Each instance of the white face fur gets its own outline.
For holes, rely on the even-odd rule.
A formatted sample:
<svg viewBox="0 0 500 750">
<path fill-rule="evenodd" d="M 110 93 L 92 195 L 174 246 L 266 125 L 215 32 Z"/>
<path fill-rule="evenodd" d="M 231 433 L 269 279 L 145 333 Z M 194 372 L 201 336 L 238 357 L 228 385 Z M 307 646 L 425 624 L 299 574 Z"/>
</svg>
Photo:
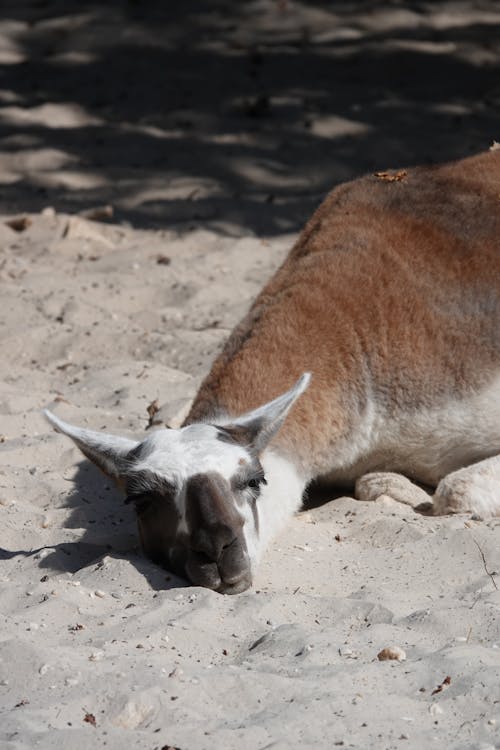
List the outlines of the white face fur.
<svg viewBox="0 0 500 750">
<path fill-rule="evenodd" d="M 142 546 L 147 555 L 161 564 L 187 577 L 194 583 L 226 593 L 237 593 L 251 586 L 253 568 L 257 557 L 259 538 L 259 494 L 266 482 L 260 458 L 268 443 L 281 426 L 294 402 L 307 386 L 310 376 L 305 373 L 292 389 L 267 404 L 234 420 L 221 419 L 215 424 L 196 423 L 177 430 L 162 429 L 151 433 L 142 442 L 83 429 L 68 424 L 46 411 L 46 416 L 56 429 L 72 438 L 85 455 L 127 490 L 128 501 L 135 503 Z"/>
<path fill-rule="evenodd" d="M 152 433 L 140 444 L 140 457 L 133 467 L 134 474 L 153 474 L 175 488 L 175 504 L 178 516 L 178 532 L 189 533 L 186 503 L 186 487 L 193 476 L 201 475 L 218 474 L 232 489 L 232 502 L 243 521 L 242 531 L 245 539 L 249 562 L 252 569 L 255 559 L 258 540 L 258 525 L 255 514 L 252 510 L 251 504 L 255 498 L 255 492 L 244 484 L 245 479 L 251 481 L 256 479 L 255 458 L 249 449 L 235 442 L 233 443 L 221 438 L 224 432 L 213 425 L 200 423 L 187 426 L 178 430 L 159 430 Z M 239 487 L 233 487 L 236 477 L 242 477 Z"/>
</svg>

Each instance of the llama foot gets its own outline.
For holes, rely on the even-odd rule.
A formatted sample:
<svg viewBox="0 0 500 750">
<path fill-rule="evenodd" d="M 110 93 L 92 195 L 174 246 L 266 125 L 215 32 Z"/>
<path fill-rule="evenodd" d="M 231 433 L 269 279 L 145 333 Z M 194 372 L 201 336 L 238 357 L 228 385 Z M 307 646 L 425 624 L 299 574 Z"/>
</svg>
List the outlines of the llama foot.
<svg viewBox="0 0 500 750">
<path fill-rule="evenodd" d="M 356 499 L 363 501 L 374 501 L 383 495 L 388 496 L 396 501 L 410 506 L 421 511 L 428 511 L 432 506 L 431 498 L 427 493 L 404 476 L 400 474 L 388 472 L 374 472 L 363 475 L 356 481 L 355 492 Z"/>
<path fill-rule="evenodd" d="M 438 485 L 433 498 L 434 504 L 434 514 L 465 513 L 471 513 L 483 518 L 495 516 L 500 516 L 500 456 L 494 456 L 451 473 L 443 478 Z"/>
</svg>

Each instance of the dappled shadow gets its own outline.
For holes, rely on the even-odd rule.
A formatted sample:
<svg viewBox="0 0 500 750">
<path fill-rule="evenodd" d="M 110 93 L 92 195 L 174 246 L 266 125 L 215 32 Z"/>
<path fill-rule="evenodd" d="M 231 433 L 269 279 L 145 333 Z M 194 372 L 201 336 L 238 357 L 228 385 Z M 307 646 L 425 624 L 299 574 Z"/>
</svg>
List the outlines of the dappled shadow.
<svg viewBox="0 0 500 750">
<path fill-rule="evenodd" d="M 304 3 L 264 0 L 240 4 L 222 0 L 175 3 L 118 1 L 102 4 L 54 1 L 12 2 L 0 9 L 0 141 L 5 167 L 0 184 L 0 211 L 38 210 L 49 204 L 69 212 L 111 201 L 119 218 L 140 226 L 210 224 L 223 233 L 235 226 L 266 234 L 296 230 L 332 185 L 368 170 L 455 158 L 486 148 L 498 134 L 500 91 L 500 2 L 479 3 L 343 2 Z"/>
<path fill-rule="evenodd" d="M 72 512 L 65 524 L 66 529 L 81 529 L 81 537 L 76 541 L 68 541 L 36 548 L 11 550 L 0 547 L 0 560 L 9 560 L 19 556 L 35 558 L 42 576 L 44 571 L 73 574 L 92 565 L 100 567 L 103 557 L 126 560 L 145 578 L 152 589 L 156 591 L 187 586 L 185 580 L 151 562 L 141 552 L 136 526 L 135 516 L 131 508 L 124 504 L 124 497 L 96 467 L 86 460 L 81 460 L 72 487 L 66 498 L 66 505 Z"/>
</svg>

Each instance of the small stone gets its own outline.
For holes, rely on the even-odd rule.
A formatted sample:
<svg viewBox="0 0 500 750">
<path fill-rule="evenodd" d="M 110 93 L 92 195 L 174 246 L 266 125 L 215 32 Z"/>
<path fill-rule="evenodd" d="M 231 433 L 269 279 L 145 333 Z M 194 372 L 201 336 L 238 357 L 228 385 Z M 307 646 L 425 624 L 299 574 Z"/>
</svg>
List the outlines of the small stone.
<svg viewBox="0 0 500 750">
<path fill-rule="evenodd" d="M 94 592 L 96 597 L 103 598 L 107 595 L 106 594 L 104 591 L 100 590 L 97 590 Z"/>
<path fill-rule="evenodd" d="M 88 657 L 90 662 L 91 661 L 96 662 L 102 660 L 104 653 L 101 651 L 98 651 L 94 652 Z"/>
<path fill-rule="evenodd" d="M 393 660 L 402 661 L 406 659 L 406 652 L 401 648 L 397 646 L 393 646 L 382 649 L 377 655 L 378 660 L 382 661 L 387 660 Z"/>
<path fill-rule="evenodd" d="M 41 550 L 35 555 L 35 559 L 38 559 L 42 560 L 46 558 L 48 556 L 55 550 L 51 549 L 53 548 L 49 549 L 46 548 Z"/>
<path fill-rule="evenodd" d="M 51 668 L 49 664 L 43 664 L 38 670 L 40 675 L 43 675 L 47 673 L 50 669 Z"/>
<path fill-rule="evenodd" d="M 433 716 L 441 715 L 444 713 L 444 709 L 437 703 L 433 703 L 429 708 L 429 713 Z"/>
</svg>

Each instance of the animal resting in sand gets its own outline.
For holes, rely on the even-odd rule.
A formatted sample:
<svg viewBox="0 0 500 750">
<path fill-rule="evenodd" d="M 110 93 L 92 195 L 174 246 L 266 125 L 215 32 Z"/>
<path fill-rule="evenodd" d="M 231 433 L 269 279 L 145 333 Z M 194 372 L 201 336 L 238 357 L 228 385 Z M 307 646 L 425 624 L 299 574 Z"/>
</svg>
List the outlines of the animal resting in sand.
<svg viewBox="0 0 500 750">
<path fill-rule="evenodd" d="M 355 486 L 357 499 L 374 500 L 383 494 L 415 506 L 431 497 L 410 479 L 435 489 L 432 499 L 435 514 L 470 512 L 485 517 L 500 514 L 500 150 L 494 150 L 456 163 L 369 176 L 336 188 L 312 216 L 291 252 L 232 333 L 201 386 L 182 429 L 158 429 L 140 442 L 74 427 L 47 413 L 55 428 L 72 438 L 84 454 L 121 485 L 135 506 L 142 548 L 150 558 L 197 584 L 225 593 L 240 593 L 250 586 L 256 565 L 269 540 L 300 507 L 305 489 L 312 480 Z"/>
</svg>

